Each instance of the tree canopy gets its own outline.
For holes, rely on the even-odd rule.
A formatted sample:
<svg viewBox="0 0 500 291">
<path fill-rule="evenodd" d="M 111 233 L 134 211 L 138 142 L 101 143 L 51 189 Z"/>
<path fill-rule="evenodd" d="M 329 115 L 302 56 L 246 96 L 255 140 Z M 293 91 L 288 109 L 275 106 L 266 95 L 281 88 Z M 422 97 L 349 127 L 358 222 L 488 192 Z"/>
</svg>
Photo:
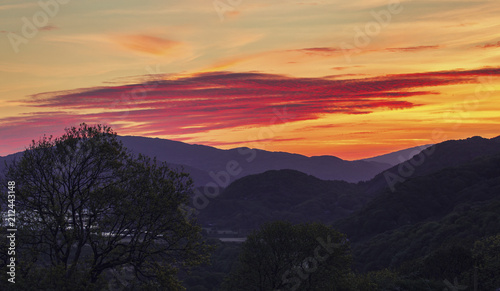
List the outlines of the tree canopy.
<svg viewBox="0 0 500 291">
<path fill-rule="evenodd" d="M 196 265 L 207 260 L 209 247 L 202 240 L 200 227 L 184 215 L 181 205 L 188 202 L 192 182 L 187 174 L 177 172 L 143 155 L 133 156 L 116 138 L 116 134 L 107 126 L 82 124 L 78 127 L 68 128 L 63 136 L 55 138 L 45 136 L 31 145 L 20 158 L 8 166 L 7 181 L 15 181 L 17 188 L 16 206 L 18 250 L 16 254 L 19 281 L 15 287 L 26 290 L 31 289 L 35 283 L 36 289 L 61 289 L 81 290 L 99 288 L 111 288 L 113 284 L 128 288 L 182 289 L 176 274 L 179 269 Z"/>
<path fill-rule="evenodd" d="M 278 221 L 263 225 L 261 229 L 249 235 L 242 248 L 238 264 L 225 283 L 225 290 L 343 290 L 347 287 L 350 270 L 351 258 L 349 244 L 344 235 L 323 224 L 316 223 L 293 225 L 288 222 Z"/>
</svg>

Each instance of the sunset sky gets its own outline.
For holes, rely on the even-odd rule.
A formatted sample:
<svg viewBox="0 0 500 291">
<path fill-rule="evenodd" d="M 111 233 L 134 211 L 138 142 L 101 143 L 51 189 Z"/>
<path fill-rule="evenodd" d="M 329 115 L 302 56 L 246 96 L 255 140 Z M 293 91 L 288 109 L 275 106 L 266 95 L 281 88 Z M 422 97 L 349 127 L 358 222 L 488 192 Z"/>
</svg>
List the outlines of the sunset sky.
<svg viewBox="0 0 500 291">
<path fill-rule="evenodd" d="M 284 151 L 308 155 L 333 155 L 349 160 L 369 157 L 414 146 L 479 135 L 488 138 L 500 136 L 500 6 L 498 0 L 416 0 L 410 1 L 370 0 L 267 1 L 255 0 L 145 0 L 84 0 L 0 0 L 0 157 L 19 151 L 44 134 L 60 135 L 65 128 L 82 122 L 110 124 L 118 134 L 157 137 L 224 148 L 247 146 L 273 151 Z"/>
</svg>

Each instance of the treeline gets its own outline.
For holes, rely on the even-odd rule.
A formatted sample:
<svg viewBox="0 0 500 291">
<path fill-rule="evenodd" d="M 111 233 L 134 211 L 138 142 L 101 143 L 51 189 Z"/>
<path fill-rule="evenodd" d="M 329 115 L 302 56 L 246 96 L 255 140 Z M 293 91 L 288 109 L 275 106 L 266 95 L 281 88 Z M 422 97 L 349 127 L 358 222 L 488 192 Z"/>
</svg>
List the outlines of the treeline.
<svg viewBox="0 0 500 291">
<path fill-rule="evenodd" d="M 352 263 L 357 259 L 352 252 L 351 245 L 345 235 L 322 223 L 298 224 L 294 225 L 288 222 L 278 221 L 264 225 L 258 230 L 253 232 L 244 244 L 226 243 L 219 243 L 212 259 L 211 265 L 200 267 L 184 278 L 184 286 L 189 290 L 203 291 L 212 290 L 344 290 L 348 291 L 395 290 L 496 290 L 500 285 L 500 233 L 477 240 L 470 247 L 460 241 L 437 248 L 418 258 L 403 262 L 394 268 L 383 268 L 367 272 L 359 272 Z"/>
<path fill-rule="evenodd" d="M 394 191 L 387 190 L 379 194 L 362 208 L 344 219 L 328 225 L 342 233 L 349 242 L 348 260 L 344 260 L 340 269 L 332 270 L 324 265 L 323 270 L 330 270 L 323 281 L 333 276 L 340 287 L 329 286 L 315 289 L 301 284 L 296 290 L 445 290 L 495 290 L 500 287 L 500 192 L 500 155 L 480 157 L 463 165 L 439 170 L 429 174 L 410 178 L 396 186 Z M 277 227 L 281 222 L 276 222 L 274 233 L 285 239 L 276 244 L 276 250 L 294 249 L 287 243 L 293 240 L 281 231 L 287 227 L 296 234 L 291 237 L 304 239 L 296 244 L 304 243 L 309 246 L 295 262 L 295 266 L 314 252 L 316 238 L 299 229 L 305 225 L 292 220 L 297 229 L 289 225 Z M 288 290 L 294 289 L 289 285 L 277 285 L 246 289 L 239 285 L 224 285 L 220 277 L 215 285 L 186 285 L 189 289 L 195 286 L 199 290 L 228 290 Z M 254 272 L 242 271 L 246 263 L 242 261 L 248 248 L 248 242 L 242 245 L 239 262 L 226 257 L 222 260 L 233 267 L 224 282 L 244 282 L 242 275 Z M 265 225 L 249 237 L 249 241 L 268 232 L 269 225 Z M 259 250 L 255 248 L 249 253 L 275 254 L 271 252 Z M 252 286 L 249 282 L 261 282 L 255 277 L 243 285 Z M 292 172 L 284 172 L 284 177 L 298 176 Z M 230 245 L 221 244 L 219 248 L 223 250 Z M 260 194 L 267 200 L 273 197 Z M 340 272 L 346 277 L 335 277 Z M 207 269 L 203 269 L 206 275 L 211 272 Z M 250 192 L 242 188 L 240 193 Z M 270 265 L 264 261 L 259 265 Z M 239 194 L 243 197 L 255 197 Z M 213 260 L 219 260 L 216 254 Z M 295 249 L 294 254 L 301 253 Z"/>
</svg>

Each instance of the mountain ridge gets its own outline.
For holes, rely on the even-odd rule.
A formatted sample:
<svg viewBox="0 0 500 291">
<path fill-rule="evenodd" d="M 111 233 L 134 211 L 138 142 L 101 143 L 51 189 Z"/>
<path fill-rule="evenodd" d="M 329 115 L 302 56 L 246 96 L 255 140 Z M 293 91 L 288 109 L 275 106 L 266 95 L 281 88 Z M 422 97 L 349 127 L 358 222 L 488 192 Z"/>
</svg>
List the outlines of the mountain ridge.
<svg viewBox="0 0 500 291">
<path fill-rule="evenodd" d="M 137 153 L 156 156 L 160 161 L 193 167 L 214 174 L 225 170 L 230 162 L 235 162 L 241 169 L 239 174 L 231 177 L 231 181 L 244 176 L 264 172 L 269 170 L 292 169 L 316 176 L 321 179 L 332 180 L 342 180 L 353 182 L 368 180 L 383 170 L 387 169 L 391 165 L 377 162 L 357 161 L 346 161 L 334 156 L 317 156 L 309 157 L 298 154 L 283 152 L 272 152 L 244 147 L 225 150 L 203 145 L 193 145 L 180 142 L 153 138 L 124 136 L 119 137 L 126 147 Z M 200 182 L 197 186 L 204 186 Z"/>
<path fill-rule="evenodd" d="M 244 227 L 254 226 L 258 224 L 252 216 L 242 219 L 240 214 L 255 211 L 256 215 L 265 216 L 272 220 L 281 219 L 286 216 L 282 212 L 290 212 L 290 217 L 297 216 L 307 220 L 312 217 L 327 223 L 352 215 L 357 211 L 361 211 L 374 201 L 392 195 L 391 185 L 386 178 L 387 174 L 397 175 L 398 166 L 411 163 L 413 159 L 420 159 L 416 156 L 411 159 L 380 173 L 369 181 L 354 183 L 307 178 L 308 174 L 291 170 L 269 171 L 244 177 L 233 182 L 226 188 L 201 211 L 200 221 L 217 221 L 227 227 L 238 227 L 238 222 Z M 421 169 L 414 171 L 414 175 L 402 178 L 394 187 L 396 191 L 418 179 L 424 180 L 441 171 L 452 171 L 456 167 L 461 167 L 471 162 L 475 159 L 493 154 L 500 154 L 500 144 L 497 139 L 471 138 L 463 140 L 447 141 L 430 147 L 418 154 L 426 157 L 420 165 Z M 312 213 L 304 212 L 293 206 L 308 202 Z M 256 192 L 249 204 L 248 196 L 251 192 Z M 460 155 L 461 159 L 449 159 L 455 155 Z M 282 203 L 288 205 L 287 209 L 280 208 Z M 454 182 L 450 186 L 460 186 L 460 183 Z M 318 215 L 322 212 L 329 212 L 329 215 Z M 372 219 L 366 216 L 363 221 Z M 277 187 L 275 183 L 286 186 Z M 304 187 L 305 182 L 311 189 Z M 272 199 L 276 204 L 269 203 Z M 241 196 L 245 192 L 247 197 Z"/>
</svg>

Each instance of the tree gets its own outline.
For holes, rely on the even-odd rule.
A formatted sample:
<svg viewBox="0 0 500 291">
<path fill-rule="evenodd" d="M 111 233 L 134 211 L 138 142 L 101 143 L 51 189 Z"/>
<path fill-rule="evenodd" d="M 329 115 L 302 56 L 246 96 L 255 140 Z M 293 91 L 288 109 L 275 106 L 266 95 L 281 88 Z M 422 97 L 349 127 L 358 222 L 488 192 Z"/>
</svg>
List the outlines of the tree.
<svg viewBox="0 0 500 291">
<path fill-rule="evenodd" d="M 500 289 L 500 233 L 498 234 L 484 238 L 475 242 L 473 250 L 472 250 L 475 261 L 475 270 L 471 272 L 471 277 L 476 276 L 476 282 L 478 283 L 481 290 L 495 290 Z"/>
<path fill-rule="evenodd" d="M 294 225 L 290 223 L 278 221 L 266 224 L 259 230 L 252 233 L 243 244 L 238 266 L 229 276 L 224 285 L 225 290 L 346 290 L 348 285 L 351 263 L 350 246 L 344 235 L 323 224 L 317 223 Z"/>
<path fill-rule="evenodd" d="M 201 228 L 192 221 L 185 218 L 181 205 L 188 202 L 192 182 L 187 174 L 177 172 L 143 155 L 134 156 L 118 141 L 114 132 L 107 126 L 81 124 L 79 128 L 72 127 L 60 138 L 44 137 L 30 146 L 20 159 L 9 165 L 6 177 L 8 181 L 16 181 L 16 200 L 18 248 L 17 252 L 19 279 L 25 278 L 16 286 L 26 289 L 35 290 L 28 284 L 35 283 L 37 289 L 92 289 L 107 281 L 129 288 L 182 289 L 176 275 L 178 269 L 193 266 L 207 260 L 209 247 L 201 239 Z"/>
<path fill-rule="evenodd" d="M 449 278 L 451 280 L 456 277 L 460 278 L 462 273 L 470 269 L 474 264 L 471 251 L 466 247 L 462 245 L 457 245 L 453 245 L 445 246 L 433 252 L 424 259 L 423 274 L 426 278 L 437 279 L 441 279 L 441 280 Z"/>
</svg>

